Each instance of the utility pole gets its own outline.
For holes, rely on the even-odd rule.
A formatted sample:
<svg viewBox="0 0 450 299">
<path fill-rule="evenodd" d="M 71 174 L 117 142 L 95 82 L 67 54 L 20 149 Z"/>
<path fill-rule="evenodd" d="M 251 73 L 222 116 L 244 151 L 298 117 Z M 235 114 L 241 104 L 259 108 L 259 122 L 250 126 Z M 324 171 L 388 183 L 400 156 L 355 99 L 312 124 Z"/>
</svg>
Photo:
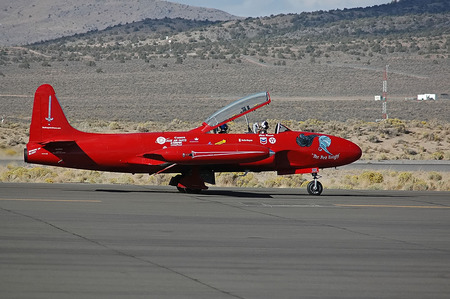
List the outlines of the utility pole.
<svg viewBox="0 0 450 299">
<path fill-rule="evenodd" d="M 389 65 L 386 65 L 384 73 L 383 84 L 382 103 L 382 119 L 384 119 L 384 120 L 388 119 L 387 108 L 387 74 Z"/>
</svg>

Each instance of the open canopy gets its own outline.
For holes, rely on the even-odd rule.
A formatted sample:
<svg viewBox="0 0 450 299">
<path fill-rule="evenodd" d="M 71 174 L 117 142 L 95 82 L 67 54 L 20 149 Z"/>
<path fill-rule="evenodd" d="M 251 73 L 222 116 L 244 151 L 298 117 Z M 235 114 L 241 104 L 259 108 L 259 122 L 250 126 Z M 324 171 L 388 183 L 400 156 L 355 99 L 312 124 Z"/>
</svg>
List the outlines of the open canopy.
<svg viewBox="0 0 450 299">
<path fill-rule="evenodd" d="M 207 132 L 216 128 L 224 124 L 240 117 L 265 105 L 269 104 L 271 101 L 270 96 L 268 92 L 262 92 L 253 94 L 240 99 L 232 103 L 217 111 L 205 120 L 202 125 L 199 129 L 203 132 Z"/>
</svg>

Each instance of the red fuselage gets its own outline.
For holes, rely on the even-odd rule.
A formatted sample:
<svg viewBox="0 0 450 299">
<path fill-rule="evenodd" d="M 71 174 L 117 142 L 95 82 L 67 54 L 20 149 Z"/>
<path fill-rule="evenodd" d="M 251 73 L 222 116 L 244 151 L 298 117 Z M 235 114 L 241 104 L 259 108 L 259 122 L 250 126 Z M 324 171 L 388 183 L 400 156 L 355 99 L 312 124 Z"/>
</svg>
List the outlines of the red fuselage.
<svg viewBox="0 0 450 299">
<path fill-rule="evenodd" d="M 167 132 L 116 134 L 102 134 L 81 132 L 73 128 L 68 122 L 57 99 L 53 88 L 46 83 L 36 90 L 31 124 L 29 141 L 25 150 L 25 162 L 32 163 L 82 169 L 134 173 L 182 173 L 173 178 L 172 184 L 183 190 L 196 190 L 206 189 L 204 182 L 214 183 L 214 173 L 230 171 L 276 171 L 280 174 L 313 173 L 314 179 L 320 168 L 336 167 L 354 162 L 360 158 L 361 150 L 357 145 L 343 138 L 322 134 L 292 131 L 278 123 L 274 134 L 217 134 L 218 128 L 235 119 L 270 103 L 270 95 L 266 92 L 258 93 L 242 98 L 219 110 L 208 118 L 200 127 L 187 132 Z M 320 195 L 321 190 L 314 182 L 315 187 Z"/>
<path fill-rule="evenodd" d="M 216 171 L 277 171 L 283 174 L 309 172 L 302 169 L 335 167 L 351 163 L 359 159 L 361 155 L 361 149 L 355 144 L 345 139 L 333 136 L 313 133 L 289 131 L 276 134 L 207 134 L 196 132 L 171 132 L 116 134 L 105 134 L 77 132 L 72 137 L 73 141 L 54 142 L 47 145 L 38 143 L 27 143 L 26 161 L 30 163 L 94 170 L 136 173 L 154 173 L 159 171 L 169 163 L 176 163 L 175 167 L 165 170 L 176 174 L 181 169 L 195 165 L 212 169 Z M 310 144 L 299 144 L 298 140 L 299 136 L 312 136 Z M 320 141 L 320 136 L 326 136 L 330 144 L 325 147 Z"/>
</svg>

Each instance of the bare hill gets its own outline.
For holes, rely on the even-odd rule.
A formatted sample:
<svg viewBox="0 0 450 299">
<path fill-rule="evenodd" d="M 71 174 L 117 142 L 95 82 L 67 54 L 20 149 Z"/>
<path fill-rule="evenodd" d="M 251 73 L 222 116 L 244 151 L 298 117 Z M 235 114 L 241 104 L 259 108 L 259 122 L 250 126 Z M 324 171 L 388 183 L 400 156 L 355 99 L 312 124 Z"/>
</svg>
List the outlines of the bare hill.
<svg viewBox="0 0 450 299">
<path fill-rule="evenodd" d="M 104 0 L 100 1 L 80 0 L 1 0 L 0 4 L 0 45 L 22 45 L 71 35 L 96 30 L 102 30 L 108 27 L 139 21 L 149 18 L 157 19 L 168 18 L 179 18 L 201 20 L 229 20 L 238 18 L 225 12 L 216 9 L 202 8 L 158 0 L 130 0 L 126 1 Z"/>
</svg>

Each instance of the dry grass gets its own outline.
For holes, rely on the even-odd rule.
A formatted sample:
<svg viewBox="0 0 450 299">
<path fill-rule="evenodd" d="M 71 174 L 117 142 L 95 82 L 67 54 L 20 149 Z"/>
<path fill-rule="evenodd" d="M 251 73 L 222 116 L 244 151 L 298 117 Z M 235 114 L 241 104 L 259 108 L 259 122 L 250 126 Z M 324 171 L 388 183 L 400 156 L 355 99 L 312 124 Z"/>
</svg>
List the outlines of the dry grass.
<svg viewBox="0 0 450 299">
<path fill-rule="evenodd" d="M 385 170 L 381 171 L 363 170 L 348 170 L 344 171 L 336 170 L 323 170 L 326 175 L 322 180 L 322 184 L 331 189 L 359 189 L 388 190 L 441 191 L 450 191 L 450 173 L 446 172 L 432 172 L 414 171 L 410 172 L 392 171 Z"/>
<path fill-rule="evenodd" d="M 398 190 L 433 191 L 450 191 L 450 172 L 427 172 L 417 171 L 409 172 L 387 171 L 355 170 L 341 170 L 327 169 L 322 171 L 321 183 L 328 189 Z M 11 163 L 6 166 L 0 166 L 0 182 L 60 183 L 122 184 L 151 185 L 167 185 L 172 175 L 171 174 L 149 175 L 138 174 L 134 175 L 81 170 L 42 166 L 18 166 Z M 217 186 L 227 186 L 266 188 L 304 188 L 311 179 L 310 175 L 277 176 L 275 172 L 268 172 L 264 173 L 249 173 L 245 175 L 241 173 L 218 173 L 216 179 Z"/>
</svg>

